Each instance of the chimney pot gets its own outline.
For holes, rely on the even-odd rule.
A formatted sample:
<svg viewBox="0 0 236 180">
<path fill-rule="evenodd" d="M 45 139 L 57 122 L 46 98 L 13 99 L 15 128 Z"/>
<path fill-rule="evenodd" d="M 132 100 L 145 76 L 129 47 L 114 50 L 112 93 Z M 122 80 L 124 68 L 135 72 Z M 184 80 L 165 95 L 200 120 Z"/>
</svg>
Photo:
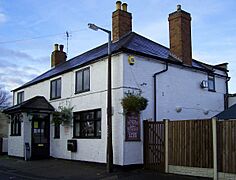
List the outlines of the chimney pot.
<svg viewBox="0 0 236 180">
<path fill-rule="evenodd" d="M 123 3 L 122 6 L 122 10 L 126 12 L 127 12 L 127 3 Z"/>
<path fill-rule="evenodd" d="M 58 51 L 58 44 L 54 44 L 54 51 Z"/>
<path fill-rule="evenodd" d="M 121 1 L 117 1 L 116 4 L 116 10 L 121 10 Z"/>
<path fill-rule="evenodd" d="M 60 45 L 59 47 L 61 52 L 63 52 L 64 46 L 65 45 Z"/>
<path fill-rule="evenodd" d="M 177 5 L 177 10 L 178 12 L 181 11 L 181 5 Z"/>
</svg>

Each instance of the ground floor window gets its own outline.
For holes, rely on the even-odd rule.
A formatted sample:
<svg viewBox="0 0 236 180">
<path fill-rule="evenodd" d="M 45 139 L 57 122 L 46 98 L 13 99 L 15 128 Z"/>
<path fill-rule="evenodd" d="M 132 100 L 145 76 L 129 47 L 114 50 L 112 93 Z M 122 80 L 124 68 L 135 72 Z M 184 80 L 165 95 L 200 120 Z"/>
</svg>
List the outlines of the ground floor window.
<svg viewBox="0 0 236 180">
<path fill-rule="evenodd" d="M 54 138 L 55 138 L 59 139 L 60 137 L 60 124 L 55 123 L 54 128 Z"/>
<path fill-rule="evenodd" d="M 18 113 L 17 115 L 13 115 L 11 118 L 11 136 L 20 136 L 21 134 L 21 125 L 20 116 Z"/>
<path fill-rule="evenodd" d="M 101 138 L 101 109 L 96 109 L 94 110 L 93 110 L 77 112 L 74 113 L 74 130 L 73 128 L 75 138 Z"/>
</svg>

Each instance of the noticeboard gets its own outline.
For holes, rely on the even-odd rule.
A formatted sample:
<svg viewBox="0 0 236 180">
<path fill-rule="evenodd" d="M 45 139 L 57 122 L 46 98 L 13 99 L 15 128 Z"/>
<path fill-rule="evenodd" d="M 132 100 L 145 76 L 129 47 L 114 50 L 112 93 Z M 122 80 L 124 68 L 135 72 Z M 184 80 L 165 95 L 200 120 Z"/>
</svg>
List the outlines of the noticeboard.
<svg viewBox="0 0 236 180">
<path fill-rule="evenodd" d="M 126 116 L 126 141 L 140 141 L 140 114 L 138 113 L 130 112 L 132 113 L 127 113 Z"/>
</svg>

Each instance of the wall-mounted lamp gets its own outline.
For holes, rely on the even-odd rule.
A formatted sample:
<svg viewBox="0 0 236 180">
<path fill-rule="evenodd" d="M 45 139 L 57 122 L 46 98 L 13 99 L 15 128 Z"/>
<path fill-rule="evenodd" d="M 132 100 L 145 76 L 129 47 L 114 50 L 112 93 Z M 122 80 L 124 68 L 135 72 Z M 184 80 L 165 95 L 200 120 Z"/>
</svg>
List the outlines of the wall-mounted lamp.
<svg viewBox="0 0 236 180">
<path fill-rule="evenodd" d="M 30 114 L 27 114 L 29 121 L 32 121 L 33 117 L 33 115 L 29 113 Z"/>
</svg>

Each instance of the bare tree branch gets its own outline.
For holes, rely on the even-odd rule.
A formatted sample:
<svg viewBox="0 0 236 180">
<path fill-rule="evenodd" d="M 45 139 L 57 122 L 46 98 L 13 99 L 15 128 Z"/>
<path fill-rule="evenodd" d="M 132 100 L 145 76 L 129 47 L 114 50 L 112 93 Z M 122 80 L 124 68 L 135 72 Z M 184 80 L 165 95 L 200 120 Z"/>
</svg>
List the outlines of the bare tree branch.
<svg viewBox="0 0 236 180">
<path fill-rule="evenodd" d="M 6 90 L 5 92 L 4 90 L 0 88 L 0 106 L 2 106 L 6 105 L 6 107 L 9 103 L 8 104 L 10 96 L 9 95 Z"/>
</svg>

